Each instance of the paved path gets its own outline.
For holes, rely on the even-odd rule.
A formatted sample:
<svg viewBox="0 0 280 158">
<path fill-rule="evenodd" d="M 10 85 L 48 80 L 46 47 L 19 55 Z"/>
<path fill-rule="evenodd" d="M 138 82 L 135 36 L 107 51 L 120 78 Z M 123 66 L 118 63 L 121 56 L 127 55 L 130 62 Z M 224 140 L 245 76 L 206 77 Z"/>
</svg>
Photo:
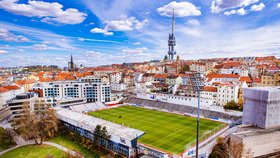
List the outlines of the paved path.
<svg viewBox="0 0 280 158">
<path fill-rule="evenodd" d="M 68 153 L 73 156 L 76 157 L 76 156 L 84 158 L 83 157 L 83 156 L 76 152 L 65 147 L 55 143 L 51 142 L 43 142 L 43 144 L 49 145 L 57 148 L 64 151 L 64 152 Z M 17 145 L 13 147 L 0 152 L 0 155 L 2 155 L 10 151 L 20 147 L 29 145 L 33 145 L 35 144 L 34 141 L 26 141 L 25 143 L 18 145 Z"/>
<path fill-rule="evenodd" d="M 15 141 L 17 145 L 13 147 L 0 152 L 0 155 L 3 155 L 5 153 L 15 149 L 23 146 L 35 144 L 34 140 L 29 140 L 27 141 L 24 139 L 13 130 L 11 131 L 15 133 L 14 134 L 15 136 L 13 137 L 14 143 Z M 65 147 L 58 144 L 52 142 L 44 141 L 43 144 L 49 145 L 57 148 L 64 151 L 65 152 L 66 152 L 75 157 L 83 157 L 83 156 L 76 152 Z M 0 125 L 0 127 L 2 127 L 6 129 L 7 128 L 8 128 L 12 129 L 10 124 L 8 121 L 3 121 Z"/>
<path fill-rule="evenodd" d="M 65 152 L 66 152 L 75 157 L 79 157 L 84 158 L 82 155 L 76 152 L 65 147 L 58 144 L 51 142 L 46 142 L 48 141 L 42 143 L 45 144 L 46 144 L 57 148 L 64 151 Z"/>
<path fill-rule="evenodd" d="M 11 148 L 4 150 L 0 152 L 0 155 L 2 155 L 10 151 L 23 146 L 34 144 L 34 142 L 32 143 L 27 143 L 19 145 L 17 145 Z"/>
</svg>

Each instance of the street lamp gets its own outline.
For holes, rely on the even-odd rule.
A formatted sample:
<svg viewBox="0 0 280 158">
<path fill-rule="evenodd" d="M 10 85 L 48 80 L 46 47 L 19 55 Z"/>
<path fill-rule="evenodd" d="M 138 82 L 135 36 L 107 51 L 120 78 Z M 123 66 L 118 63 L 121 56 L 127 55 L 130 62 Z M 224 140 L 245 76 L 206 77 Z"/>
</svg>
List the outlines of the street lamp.
<svg viewBox="0 0 280 158">
<path fill-rule="evenodd" d="M 197 124 L 196 133 L 197 131 L 196 135 L 197 133 L 196 140 L 196 158 L 198 158 L 199 151 L 198 147 L 199 149 L 199 139 L 200 123 L 200 90 L 201 92 L 200 82 L 201 74 L 199 73 L 195 73 L 197 74 L 193 74 L 193 85 L 194 83 L 193 87 L 195 91 L 196 90 L 198 94 L 198 100 L 197 115 Z"/>
</svg>

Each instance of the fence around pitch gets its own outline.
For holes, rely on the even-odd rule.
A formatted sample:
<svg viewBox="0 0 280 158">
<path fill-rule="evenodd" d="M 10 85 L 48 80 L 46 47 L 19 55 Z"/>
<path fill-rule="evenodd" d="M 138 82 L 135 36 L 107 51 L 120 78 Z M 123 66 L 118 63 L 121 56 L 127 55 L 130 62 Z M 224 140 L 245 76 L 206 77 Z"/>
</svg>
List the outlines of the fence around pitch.
<svg viewBox="0 0 280 158">
<path fill-rule="evenodd" d="M 222 124 L 216 127 L 209 132 L 210 131 L 205 131 L 204 133 L 200 134 L 201 136 L 199 138 L 199 143 L 203 142 L 204 141 L 208 138 L 212 136 L 221 130 L 228 126 L 228 124 L 224 124 L 226 123 Z M 188 143 L 185 147 L 185 151 L 182 153 L 189 152 L 187 151 L 194 147 L 196 143 L 196 139 L 194 139 L 194 140 Z"/>
</svg>

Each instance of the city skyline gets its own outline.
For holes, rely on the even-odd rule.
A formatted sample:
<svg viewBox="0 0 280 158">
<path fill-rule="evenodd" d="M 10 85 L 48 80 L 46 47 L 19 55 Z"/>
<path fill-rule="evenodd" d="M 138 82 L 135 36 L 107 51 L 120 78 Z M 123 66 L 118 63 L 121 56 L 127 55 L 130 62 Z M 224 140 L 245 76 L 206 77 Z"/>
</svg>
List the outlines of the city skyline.
<svg viewBox="0 0 280 158">
<path fill-rule="evenodd" d="M 13 66 L 35 65 L 40 64 L 66 66 L 72 53 L 75 64 L 82 64 L 86 66 L 92 66 L 116 63 L 145 61 L 155 59 L 163 59 L 168 49 L 167 42 L 171 27 L 171 15 L 174 8 L 176 18 L 175 29 L 177 54 L 183 59 L 192 59 L 221 57 L 274 55 L 279 57 L 280 43 L 278 27 L 280 27 L 280 0 L 240 0 L 236 1 L 226 0 L 217 0 L 197 1 L 193 0 L 183 1 L 148 1 L 116 0 L 112 1 L 84 0 L 71 2 L 59 0 L 55 1 L 35 1 L 1 0 L 0 5 L 0 67 Z"/>
</svg>

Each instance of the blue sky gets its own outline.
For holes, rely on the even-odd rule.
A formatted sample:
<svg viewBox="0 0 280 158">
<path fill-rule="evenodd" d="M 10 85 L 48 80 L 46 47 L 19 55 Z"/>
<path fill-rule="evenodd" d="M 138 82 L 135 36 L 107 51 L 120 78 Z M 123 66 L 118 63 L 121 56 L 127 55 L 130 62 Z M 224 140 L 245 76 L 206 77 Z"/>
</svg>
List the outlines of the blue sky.
<svg viewBox="0 0 280 158">
<path fill-rule="evenodd" d="M 44 0 L 40 1 L 28 0 L 0 0 L 0 67 L 13 66 L 20 66 L 37 64 L 66 66 L 71 54 L 73 55 L 75 63 L 87 66 L 92 66 L 116 63 L 145 61 L 153 59 L 162 59 L 167 52 L 167 44 L 168 34 L 171 30 L 171 14 L 174 7 L 175 10 L 175 33 L 177 44 L 175 48 L 182 59 L 192 59 L 221 57 L 274 55 L 280 57 L 280 0 L 183 0 L 179 1 L 159 0 L 75 0 L 70 1 L 62 0 Z"/>
</svg>

